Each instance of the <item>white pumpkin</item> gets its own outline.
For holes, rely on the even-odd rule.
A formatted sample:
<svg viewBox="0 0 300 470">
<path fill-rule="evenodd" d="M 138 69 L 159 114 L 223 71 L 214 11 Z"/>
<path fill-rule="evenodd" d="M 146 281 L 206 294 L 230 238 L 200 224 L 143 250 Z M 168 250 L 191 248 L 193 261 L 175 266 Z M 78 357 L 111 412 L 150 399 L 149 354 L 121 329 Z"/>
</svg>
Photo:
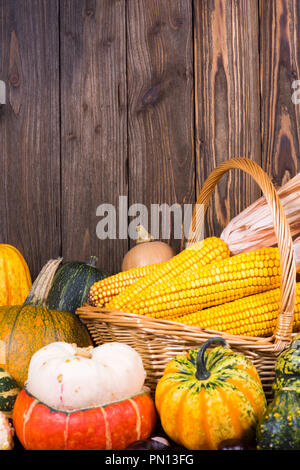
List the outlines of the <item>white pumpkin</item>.
<svg viewBox="0 0 300 470">
<path fill-rule="evenodd" d="M 4 413 L 0 412 L 0 450 L 12 450 L 14 446 L 13 435 L 14 435 L 14 431 L 12 427 Z"/>
<path fill-rule="evenodd" d="M 74 345 L 62 342 L 56 342 L 43 347 L 32 356 L 29 367 L 26 388 L 29 393 L 49 406 L 61 410 L 69 410 L 80 409 L 103 405 L 125 399 L 135 395 L 142 391 L 146 375 L 140 355 L 128 345 L 115 342 L 104 344 L 95 348 L 78 348 Z"/>
</svg>

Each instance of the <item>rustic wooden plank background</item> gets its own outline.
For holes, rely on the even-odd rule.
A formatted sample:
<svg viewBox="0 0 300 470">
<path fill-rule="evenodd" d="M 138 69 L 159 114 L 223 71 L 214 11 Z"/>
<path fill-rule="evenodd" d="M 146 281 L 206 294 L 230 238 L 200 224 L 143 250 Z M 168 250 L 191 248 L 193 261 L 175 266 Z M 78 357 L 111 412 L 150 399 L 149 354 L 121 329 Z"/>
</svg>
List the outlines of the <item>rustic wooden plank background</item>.
<svg viewBox="0 0 300 470">
<path fill-rule="evenodd" d="M 118 206 L 119 196 L 127 196 L 128 204 L 143 203 L 149 208 L 152 203 L 182 204 L 194 202 L 203 182 L 213 167 L 225 159 L 236 156 L 250 157 L 263 166 L 278 186 L 300 170 L 300 106 L 292 102 L 293 82 L 300 79 L 300 0 L 98 0 L 0 0 L 0 77 L 7 85 L 7 104 L 0 108 L 0 242 L 12 243 L 25 255 L 34 278 L 47 259 L 61 255 L 67 260 L 84 260 L 92 254 L 99 256 L 99 266 L 111 272 L 119 271 L 123 256 L 132 243 L 129 239 L 99 240 L 96 235 L 97 207 L 104 202 Z M 225 224 L 259 195 L 259 190 L 248 177 L 233 172 L 222 180 L 215 193 L 207 216 L 206 235 L 218 234 Z M 180 245 L 172 232 L 170 243 L 178 250 Z"/>
<path fill-rule="evenodd" d="M 99 240 L 96 235 L 96 226 L 99 219 L 96 215 L 96 209 L 102 202 L 118 206 L 118 195 L 128 195 L 128 180 L 126 170 L 127 148 L 127 103 L 125 1 L 116 2 L 111 0 L 91 1 L 74 0 L 61 2 L 60 15 L 61 113 L 61 143 L 62 147 L 61 160 L 62 184 L 62 256 L 66 259 L 74 259 L 87 260 L 90 255 L 95 254 L 99 255 L 99 264 L 112 272 L 118 269 L 120 261 L 127 250 L 128 244 L 127 240 Z"/>
<path fill-rule="evenodd" d="M 29 264 L 33 277 L 37 274 L 42 264 L 48 259 L 59 254 L 61 250 L 60 155 L 60 139 L 59 120 L 60 116 L 59 97 L 59 9 L 57 0 L 46 1 L 32 0 L 0 0 L 0 79 L 6 83 L 7 91 L 7 103 L 0 109 L 0 241 L 12 244 L 21 250 Z"/>
</svg>

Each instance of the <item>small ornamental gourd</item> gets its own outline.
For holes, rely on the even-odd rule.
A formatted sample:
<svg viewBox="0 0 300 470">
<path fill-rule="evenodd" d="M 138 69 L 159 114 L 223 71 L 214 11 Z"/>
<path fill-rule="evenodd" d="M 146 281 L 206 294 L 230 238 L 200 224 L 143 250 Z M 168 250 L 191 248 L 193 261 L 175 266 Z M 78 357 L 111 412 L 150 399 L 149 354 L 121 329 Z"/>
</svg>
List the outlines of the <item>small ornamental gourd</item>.
<svg viewBox="0 0 300 470">
<path fill-rule="evenodd" d="M 14 247 L 7 244 L 0 244 L 0 306 L 7 305 L 18 305 L 24 302 L 28 294 L 32 284 L 29 269 L 25 260 L 20 252 Z"/>
<path fill-rule="evenodd" d="M 272 402 L 270 402 L 264 415 L 260 421 L 257 430 L 257 448 L 260 450 L 300 450 L 300 335 L 297 335 L 291 345 L 291 346 L 280 355 L 275 364 L 275 380 L 273 384 L 274 397 Z"/>
<path fill-rule="evenodd" d="M 14 405 L 17 396 L 20 391 L 14 378 L 9 375 L 4 369 L 0 368 L 0 411 L 9 418 L 13 417 L 12 416 L 12 412 Z"/>
<path fill-rule="evenodd" d="M 92 340 L 86 327 L 80 319 L 74 314 L 67 312 L 49 309 L 44 304 L 56 270 L 62 259 L 56 260 L 50 260 L 44 267 L 35 281 L 24 304 L 15 306 L 4 306 L 0 307 L 0 367 L 4 368 L 16 381 L 19 387 L 22 388 L 27 377 L 28 365 L 33 354 L 47 344 L 57 341 L 76 342 L 79 346 L 84 347 L 92 345 Z"/>
<path fill-rule="evenodd" d="M 46 302 L 48 308 L 56 310 L 67 311 L 73 313 L 86 301 L 91 286 L 96 282 L 108 277 L 108 274 L 96 268 L 98 259 L 94 256 L 91 256 L 87 263 L 70 261 L 63 264 L 56 271 Z"/>
<path fill-rule="evenodd" d="M 4 414 L 0 412 L 0 450 L 12 450 L 14 446 L 14 442 L 13 438 L 14 434 L 14 431 L 8 419 Z"/>
<path fill-rule="evenodd" d="M 136 241 L 136 245 L 129 250 L 124 257 L 122 264 L 122 271 L 126 271 L 135 268 L 142 267 L 162 262 L 167 261 L 171 258 L 176 254 L 170 245 L 161 241 L 155 240 L 153 236 L 147 232 L 143 226 L 138 225 L 136 229 L 138 236 Z"/>
<path fill-rule="evenodd" d="M 280 389 L 285 385 L 287 380 L 291 379 L 300 380 L 300 334 L 296 335 L 289 348 L 282 352 L 278 358 L 275 364 L 275 377 L 276 379 L 272 387 L 274 392 Z"/>
<path fill-rule="evenodd" d="M 222 337 L 213 337 L 206 341 L 200 349 L 192 350 L 186 355 L 179 355 L 168 364 L 156 388 L 155 401 L 164 431 L 174 442 L 193 450 L 216 450 L 222 441 L 230 439 L 242 439 L 246 442 L 250 442 L 255 435 L 255 431 L 258 421 L 265 411 L 266 401 L 259 376 L 252 362 L 242 354 L 233 352 Z M 207 350 L 214 343 L 222 344 L 208 352 Z"/>
<path fill-rule="evenodd" d="M 149 438 L 154 428 L 157 419 L 153 400 L 144 388 L 145 372 L 141 358 L 135 350 L 126 344 L 109 343 L 93 348 L 79 348 L 75 345 L 61 342 L 55 342 L 43 348 L 33 355 L 28 372 L 28 379 L 24 388 L 17 397 L 13 413 L 13 421 L 17 436 L 24 448 L 32 450 L 87 450 L 124 449 L 134 441 Z"/>
</svg>

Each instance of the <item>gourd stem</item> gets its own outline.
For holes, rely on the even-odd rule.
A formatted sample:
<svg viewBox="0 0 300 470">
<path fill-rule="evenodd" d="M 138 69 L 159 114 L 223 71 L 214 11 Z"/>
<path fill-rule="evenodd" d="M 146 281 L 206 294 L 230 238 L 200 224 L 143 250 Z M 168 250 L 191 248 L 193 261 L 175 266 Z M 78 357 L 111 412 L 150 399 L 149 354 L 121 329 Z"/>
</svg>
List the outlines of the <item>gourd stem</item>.
<svg viewBox="0 0 300 470">
<path fill-rule="evenodd" d="M 98 258 L 95 256 L 91 256 L 86 264 L 89 266 L 94 267 L 96 267 L 98 262 Z"/>
<path fill-rule="evenodd" d="M 137 234 L 138 232 L 138 237 L 136 241 L 136 244 L 144 243 L 146 242 L 150 242 L 154 241 L 154 237 L 146 231 L 146 230 L 142 225 L 138 225 L 136 228 Z"/>
<path fill-rule="evenodd" d="M 210 377 L 210 373 L 206 368 L 205 362 L 204 359 L 205 353 L 208 347 L 210 347 L 212 344 L 219 343 L 224 347 L 228 347 L 228 343 L 221 337 L 212 337 L 205 342 L 200 349 L 197 355 L 196 364 L 196 369 L 197 367 L 196 373 L 195 375 L 198 380 L 205 380 L 209 378 Z"/>
<path fill-rule="evenodd" d="M 34 282 L 28 295 L 23 305 L 31 305 L 35 306 L 39 305 L 44 306 L 46 303 L 47 297 L 51 287 L 53 279 L 59 265 L 62 261 L 63 258 L 56 258 L 48 261 L 43 267 L 41 271 L 38 276 Z"/>
</svg>

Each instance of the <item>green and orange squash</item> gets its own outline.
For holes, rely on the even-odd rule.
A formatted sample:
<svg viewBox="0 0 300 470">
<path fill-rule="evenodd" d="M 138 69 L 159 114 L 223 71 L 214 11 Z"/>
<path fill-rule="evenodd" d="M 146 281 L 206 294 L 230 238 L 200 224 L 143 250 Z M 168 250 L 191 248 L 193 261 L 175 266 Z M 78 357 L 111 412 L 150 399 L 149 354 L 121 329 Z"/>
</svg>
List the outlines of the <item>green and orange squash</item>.
<svg viewBox="0 0 300 470">
<path fill-rule="evenodd" d="M 155 395 L 155 402 L 161 421 L 162 426 L 167 435 L 175 442 L 193 450 L 216 450 L 222 441 L 230 439 L 241 439 L 245 442 L 250 442 L 254 438 L 257 424 L 266 409 L 266 401 L 259 376 L 252 362 L 242 354 L 232 351 L 225 340 L 220 337 L 213 337 L 206 341 L 200 349 L 190 350 L 188 354 L 175 357 L 166 367 L 163 376 L 158 383 Z M 208 352 L 208 348 L 215 343 L 221 344 Z"/>
<path fill-rule="evenodd" d="M 272 387 L 274 392 L 280 389 L 286 385 L 287 380 L 292 380 L 300 381 L 300 334 L 296 335 L 289 348 L 282 352 L 276 361 L 275 366 L 275 381 Z"/>
<path fill-rule="evenodd" d="M 75 315 L 71 313 L 49 309 L 45 305 L 46 297 L 53 279 L 54 274 L 62 259 L 57 260 L 50 260 L 44 267 L 32 287 L 24 304 L 23 305 L 5 306 L 0 306 L 0 367 L 4 368 L 16 381 L 20 388 L 24 385 L 27 375 L 28 366 L 31 358 L 34 353 L 45 345 L 55 341 L 63 341 L 77 344 L 78 346 L 85 347 L 93 344 L 87 329 L 83 322 Z"/>
<path fill-rule="evenodd" d="M 6 244 L 0 244 L 0 306 L 7 305 L 15 305 L 22 304 L 25 300 L 28 294 L 32 284 L 29 269 L 25 260 L 20 252 L 13 246 Z"/>
<path fill-rule="evenodd" d="M 73 314 L 86 301 L 90 288 L 95 283 L 109 276 L 107 273 L 96 268 L 98 260 L 96 256 L 91 256 L 87 263 L 71 261 L 63 264 L 56 271 L 46 302 L 48 308 L 56 310 L 72 312 Z"/>
</svg>

